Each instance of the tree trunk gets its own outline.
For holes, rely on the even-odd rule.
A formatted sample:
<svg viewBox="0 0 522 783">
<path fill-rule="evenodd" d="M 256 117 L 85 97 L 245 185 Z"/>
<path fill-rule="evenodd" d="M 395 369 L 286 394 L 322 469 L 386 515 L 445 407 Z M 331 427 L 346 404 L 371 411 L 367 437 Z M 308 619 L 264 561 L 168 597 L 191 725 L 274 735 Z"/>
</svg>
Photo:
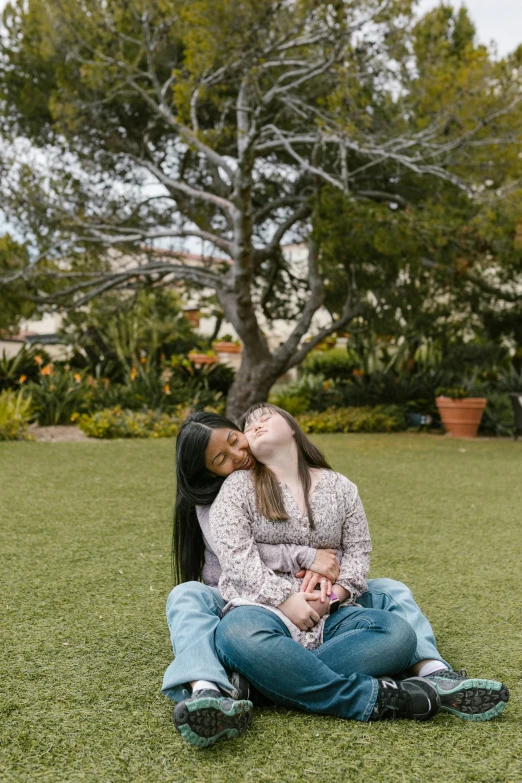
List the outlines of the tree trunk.
<svg viewBox="0 0 522 783">
<path fill-rule="evenodd" d="M 267 400 L 270 389 L 282 372 L 274 361 L 267 361 L 254 363 L 244 357 L 240 368 L 228 393 L 226 415 L 235 421 L 252 405 L 258 402 L 263 402 Z"/>
</svg>

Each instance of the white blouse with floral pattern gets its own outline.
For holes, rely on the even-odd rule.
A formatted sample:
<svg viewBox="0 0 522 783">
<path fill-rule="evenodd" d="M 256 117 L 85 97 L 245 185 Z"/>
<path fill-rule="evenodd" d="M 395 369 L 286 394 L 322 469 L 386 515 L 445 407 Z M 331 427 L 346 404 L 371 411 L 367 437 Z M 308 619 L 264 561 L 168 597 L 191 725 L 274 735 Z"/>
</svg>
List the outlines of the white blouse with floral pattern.
<svg viewBox="0 0 522 783">
<path fill-rule="evenodd" d="M 308 649 L 315 649 L 322 643 L 325 616 L 309 632 L 300 630 L 276 607 L 300 589 L 301 580 L 291 574 L 272 571 L 263 562 L 259 554 L 258 544 L 299 544 L 319 549 L 331 548 L 341 551 L 340 572 L 337 583 L 351 592 L 344 605 L 355 604 L 355 599 L 367 589 L 365 579 L 368 570 L 371 545 L 367 519 L 355 485 L 340 473 L 324 469 L 310 498 L 310 503 L 314 519 L 314 530 L 310 527 L 308 516 L 301 512 L 286 484 L 280 484 L 289 519 L 285 521 L 272 521 L 263 516 L 257 508 L 253 479 L 250 471 L 236 471 L 227 478 L 210 510 L 210 530 L 214 549 L 222 569 L 219 586 L 223 598 L 229 601 L 223 613 L 235 606 L 257 604 L 275 612 L 290 630 L 291 637 Z"/>
</svg>

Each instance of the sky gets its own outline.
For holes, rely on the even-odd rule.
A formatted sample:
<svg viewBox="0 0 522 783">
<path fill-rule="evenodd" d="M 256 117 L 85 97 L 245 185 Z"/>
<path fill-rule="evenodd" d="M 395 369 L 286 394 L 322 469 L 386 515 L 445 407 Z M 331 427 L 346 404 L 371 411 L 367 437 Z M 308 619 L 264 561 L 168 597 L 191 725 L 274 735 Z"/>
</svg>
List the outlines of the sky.
<svg viewBox="0 0 522 783">
<path fill-rule="evenodd" d="M 498 55 L 503 56 L 512 51 L 522 42 L 522 0 L 468 0 L 464 2 L 451 2 L 452 6 L 459 7 L 465 5 L 477 29 L 478 40 L 482 43 L 489 44 L 493 41 L 497 44 Z M 438 0 L 420 0 L 418 8 L 421 14 L 440 4 Z"/>
</svg>

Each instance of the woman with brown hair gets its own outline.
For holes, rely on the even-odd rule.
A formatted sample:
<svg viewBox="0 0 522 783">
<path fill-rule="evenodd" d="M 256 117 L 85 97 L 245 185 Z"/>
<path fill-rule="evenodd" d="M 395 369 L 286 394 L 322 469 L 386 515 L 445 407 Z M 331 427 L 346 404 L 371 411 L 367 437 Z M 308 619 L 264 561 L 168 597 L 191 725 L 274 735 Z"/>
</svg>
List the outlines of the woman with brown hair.
<svg viewBox="0 0 522 783">
<path fill-rule="evenodd" d="M 210 511 L 210 533 L 222 570 L 219 586 L 223 598 L 229 600 L 215 634 L 216 649 L 224 665 L 244 675 L 262 694 L 279 704 L 298 709 L 365 721 L 399 718 L 423 720 L 431 718 L 442 708 L 471 720 L 488 720 L 503 711 L 508 698 L 507 688 L 497 682 L 471 679 L 452 671 L 437 657 L 434 670 L 422 672 L 427 662 L 416 660 L 417 638 L 412 626 L 393 612 L 362 606 L 358 602 L 367 589 L 365 579 L 369 564 L 370 543 L 367 520 L 355 485 L 342 475 L 330 469 L 324 457 L 287 412 L 265 403 L 249 409 L 242 422 L 256 464 L 251 472 L 233 473 L 225 482 Z M 301 583 L 291 574 L 277 574 L 267 569 L 258 555 L 258 542 L 329 547 L 340 551 L 340 571 L 327 601 L 317 591 L 303 590 Z M 420 676 L 391 681 L 390 676 L 406 671 L 414 664 L 422 663 Z"/>
</svg>

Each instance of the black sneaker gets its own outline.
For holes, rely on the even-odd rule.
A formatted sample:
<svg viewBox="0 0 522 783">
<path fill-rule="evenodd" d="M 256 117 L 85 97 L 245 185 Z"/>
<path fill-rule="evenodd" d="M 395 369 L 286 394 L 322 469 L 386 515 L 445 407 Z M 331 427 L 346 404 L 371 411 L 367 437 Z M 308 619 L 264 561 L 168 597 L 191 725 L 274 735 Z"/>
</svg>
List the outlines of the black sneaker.
<svg viewBox="0 0 522 783">
<path fill-rule="evenodd" d="M 422 678 L 415 677 L 397 681 L 387 678 L 379 679 L 379 690 L 376 703 L 369 720 L 374 721 L 390 719 L 401 719 L 428 720 L 436 715 L 440 707 L 440 700 L 436 688 Z"/>
<path fill-rule="evenodd" d="M 434 685 L 440 697 L 441 709 L 466 720 L 477 721 L 487 721 L 497 716 L 504 710 L 509 699 L 509 691 L 506 685 L 496 681 L 483 679 L 468 678 L 465 670 L 455 672 L 447 669 L 443 669 L 428 675 L 424 678 Z"/>
<path fill-rule="evenodd" d="M 202 748 L 208 747 L 222 738 L 233 738 L 238 736 L 246 730 L 251 719 L 253 704 L 247 700 L 236 700 L 224 695 L 219 691 L 206 689 L 198 691 L 190 697 L 178 703 L 174 708 L 172 718 L 176 729 L 191 745 Z"/>
<path fill-rule="evenodd" d="M 232 672 L 229 677 L 231 683 L 238 693 L 238 699 L 245 699 L 251 701 L 254 707 L 263 708 L 273 708 L 277 707 L 276 703 L 261 693 L 250 683 L 246 677 L 238 672 Z"/>
</svg>

